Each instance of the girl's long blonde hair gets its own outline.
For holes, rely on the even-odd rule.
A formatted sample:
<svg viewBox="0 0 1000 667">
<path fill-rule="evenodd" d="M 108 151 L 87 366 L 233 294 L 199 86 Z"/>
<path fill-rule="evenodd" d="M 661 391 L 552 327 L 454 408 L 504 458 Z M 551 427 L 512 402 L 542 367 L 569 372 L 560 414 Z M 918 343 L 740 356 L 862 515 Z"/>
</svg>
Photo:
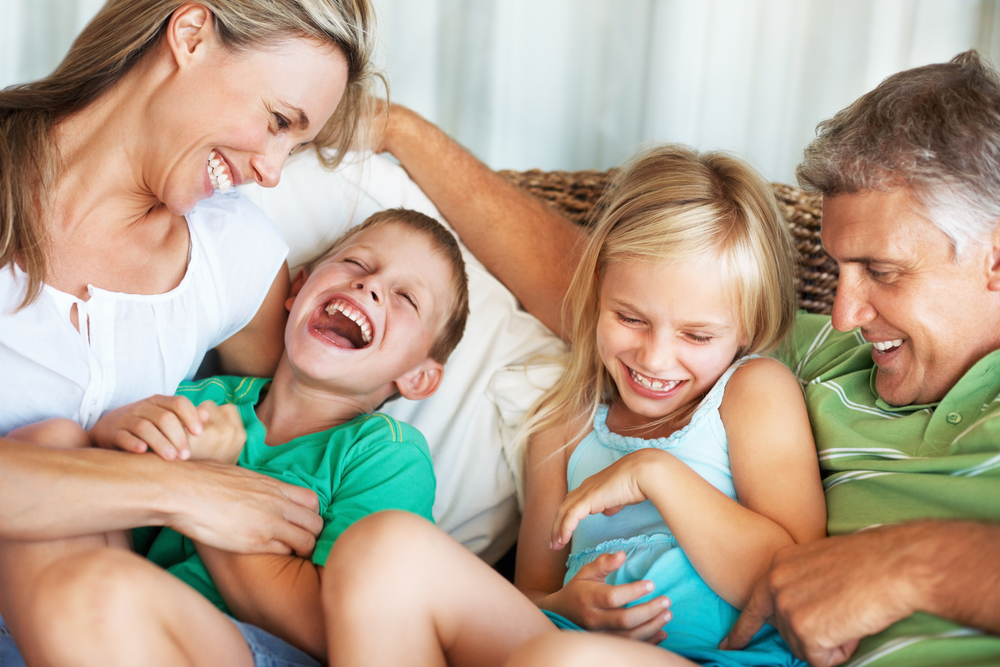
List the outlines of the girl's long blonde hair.
<svg viewBox="0 0 1000 667">
<path fill-rule="evenodd" d="M 52 75 L 39 81 L 0 90 L 0 268 L 19 260 L 28 276 L 28 289 L 22 307 L 31 303 L 39 293 L 47 271 L 46 242 L 43 223 L 48 193 L 59 176 L 58 155 L 52 139 L 54 127 L 61 121 L 91 104 L 129 72 L 161 38 L 172 15 L 185 0 L 109 0 L 75 41 L 66 57 Z M 352 144 L 360 121 L 373 100 L 373 82 L 384 79 L 372 64 L 375 14 L 370 0 L 198 0 L 213 13 L 216 30 L 223 45 L 236 52 L 265 47 L 290 36 L 311 38 L 339 49 L 348 63 L 347 88 L 335 113 L 313 142 L 316 148 L 330 148 L 334 151 L 317 151 L 327 167 L 333 168 Z"/>
<path fill-rule="evenodd" d="M 596 346 L 600 285 L 608 266 L 617 262 L 672 262 L 693 259 L 711 251 L 717 253 L 723 283 L 731 285 L 741 334 L 747 342 L 736 356 L 772 351 L 792 328 L 797 303 L 794 285 L 794 248 L 770 185 L 746 162 L 721 152 L 702 153 L 677 145 L 661 145 L 640 153 L 621 169 L 606 195 L 606 210 L 594 229 L 569 287 L 563 314 L 571 323 L 571 349 L 564 374 L 530 410 L 514 446 L 521 451 L 533 433 L 589 415 L 578 437 L 587 432 L 599 405 L 617 400 L 618 390 L 598 355 Z M 662 419 L 679 427 L 689 418 L 697 406 L 695 402 Z"/>
</svg>

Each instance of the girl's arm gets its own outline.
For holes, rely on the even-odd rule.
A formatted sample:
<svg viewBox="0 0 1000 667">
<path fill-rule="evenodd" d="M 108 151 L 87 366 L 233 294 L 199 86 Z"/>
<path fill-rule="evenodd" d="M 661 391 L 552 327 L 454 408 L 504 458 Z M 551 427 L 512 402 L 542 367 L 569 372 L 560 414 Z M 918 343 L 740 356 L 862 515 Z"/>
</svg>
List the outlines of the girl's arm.
<svg viewBox="0 0 1000 667">
<path fill-rule="evenodd" d="M 605 555 L 585 567 L 564 587 L 567 552 L 550 549 L 550 534 L 556 511 L 566 496 L 568 459 L 581 438 L 576 436 L 585 420 L 579 419 L 573 422 L 543 430 L 531 438 L 525 464 L 525 506 L 519 534 L 514 585 L 540 608 L 555 612 L 589 630 L 617 631 L 630 637 L 659 643 L 663 639 L 661 627 L 669 620 L 666 598 L 660 598 L 626 609 L 621 607 L 647 594 L 653 589 L 650 582 L 642 581 L 616 586 L 607 585 L 604 578 L 623 564 L 624 554 Z"/>
<path fill-rule="evenodd" d="M 731 467 L 739 503 L 733 502 L 680 460 L 663 450 L 647 449 L 630 454 L 588 480 L 561 506 L 553 528 L 553 541 L 565 545 L 579 520 L 588 515 L 639 502 L 643 496 L 652 500 L 694 567 L 714 592 L 737 608 L 745 606 L 758 579 L 768 568 L 775 551 L 783 546 L 815 540 L 825 536 L 826 513 L 816 454 L 802 394 L 793 375 L 776 360 L 762 359 L 749 362 L 732 375 L 720 411 L 728 436 Z"/>
<path fill-rule="evenodd" d="M 285 306 L 290 290 L 290 281 L 287 263 L 284 263 L 278 272 L 264 300 L 252 320 L 242 329 L 216 347 L 220 357 L 223 374 L 256 377 L 272 377 L 284 349 L 284 330 L 288 314 Z"/>
<path fill-rule="evenodd" d="M 226 552 L 197 543 L 197 549 L 212 579 L 235 617 L 265 630 L 299 648 L 322 662 L 327 657 L 325 630 L 321 598 L 321 587 L 323 568 L 303 557 L 265 554 L 257 555 L 243 555 Z"/>
</svg>

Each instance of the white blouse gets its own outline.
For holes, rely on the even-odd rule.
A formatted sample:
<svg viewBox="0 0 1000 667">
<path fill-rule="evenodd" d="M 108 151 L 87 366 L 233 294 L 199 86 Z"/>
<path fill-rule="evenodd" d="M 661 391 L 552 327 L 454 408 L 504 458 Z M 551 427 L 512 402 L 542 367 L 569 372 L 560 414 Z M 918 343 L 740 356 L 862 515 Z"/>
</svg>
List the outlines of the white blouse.
<svg viewBox="0 0 1000 667">
<path fill-rule="evenodd" d="M 17 310 L 27 290 L 27 277 L 15 264 L 0 269 L 0 436 L 18 427 L 52 417 L 67 417 L 89 429 L 106 411 L 157 394 L 173 394 L 180 381 L 192 378 L 206 352 L 248 325 L 262 303 L 289 250 L 282 237 L 259 208 L 234 189 L 202 202 L 186 217 L 190 234 L 190 257 L 185 275 L 178 286 L 165 294 L 143 295 L 110 292 L 88 285 L 89 300 L 83 301 L 44 284 L 39 298 L 23 310 Z M 70 311 L 76 303 L 80 331 L 71 324 Z"/>
</svg>

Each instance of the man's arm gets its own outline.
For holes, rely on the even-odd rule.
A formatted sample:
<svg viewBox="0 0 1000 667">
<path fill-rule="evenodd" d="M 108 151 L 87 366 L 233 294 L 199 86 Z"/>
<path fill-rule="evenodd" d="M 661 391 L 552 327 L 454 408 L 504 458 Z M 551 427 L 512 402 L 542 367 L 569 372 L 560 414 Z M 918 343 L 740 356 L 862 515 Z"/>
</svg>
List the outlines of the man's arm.
<svg viewBox="0 0 1000 667">
<path fill-rule="evenodd" d="M 233 551 L 252 553 L 311 553 L 323 521 L 316 513 L 317 501 L 314 493 L 234 466 L 209 462 L 168 462 L 155 455 L 126 453 L 95 449 L 55 450 L 0 438 L 0 538 L 35 541 L 76 537 L 149 525 L 167 525 L 195 540 Z"/>
<path fill-rule="evenodd" d="M 411 110 L 395 105 L 390 107 L 380 150 L 389 151 L 434 203 L 471 251 L 519 300 L 524 307 L 555 332 L 565 337 L 569 333 L 562 330 L 562 302 L 583 250 L 586 236 L 582 229 L 538 200 L 505 181 L 432 124 Z"/>
<path fill-rule="evenodd" d="M 1000 525 L 954 521 L 919 521 L 871 529 L 778 551 L 767 574 L 760 580 L 747 607 L 723 644 L 730 649 L 743 648 L 766 620 L 777 627 L 796 655 L 815 665 L 836 665 L 850 658 L 862 637 L 872 635 L 917 612 L 925 612 L 993 634 L 1000 634 L 1000 607 L 995 603 L 1000 596 Z"/>
<path fill-rule="evenodd" d="M 322 662 L 327 661 L 326 641 L 321 598 L 322 567 L 315 565 L 308 559 L 292 556 L 266 554 L 258 555 L 241 555 L 223 551 L 197 543 L 197 549 L 213 581 L 236 618 L 255 625 L 296 646 Z"/>
</svg>

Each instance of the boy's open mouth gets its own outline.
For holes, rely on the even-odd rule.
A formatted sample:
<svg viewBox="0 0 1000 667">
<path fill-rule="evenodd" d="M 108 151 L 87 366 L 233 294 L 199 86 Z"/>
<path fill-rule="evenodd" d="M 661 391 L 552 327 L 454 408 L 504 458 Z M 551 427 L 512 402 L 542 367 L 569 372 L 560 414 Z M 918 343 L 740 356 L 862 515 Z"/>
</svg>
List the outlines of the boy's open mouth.
<svg viewBox="0 0 1000 667">
<path fill-rule="evenodd" d="M 335 299 L 326 305 L 313 325 L 319 333 L 339 347 L 349 347 L 355 349 L 365 348 L 371 342 L 373 335 L 373 328 L 368 318 L 362 311 L 345 300 Z"/>
</svg>

